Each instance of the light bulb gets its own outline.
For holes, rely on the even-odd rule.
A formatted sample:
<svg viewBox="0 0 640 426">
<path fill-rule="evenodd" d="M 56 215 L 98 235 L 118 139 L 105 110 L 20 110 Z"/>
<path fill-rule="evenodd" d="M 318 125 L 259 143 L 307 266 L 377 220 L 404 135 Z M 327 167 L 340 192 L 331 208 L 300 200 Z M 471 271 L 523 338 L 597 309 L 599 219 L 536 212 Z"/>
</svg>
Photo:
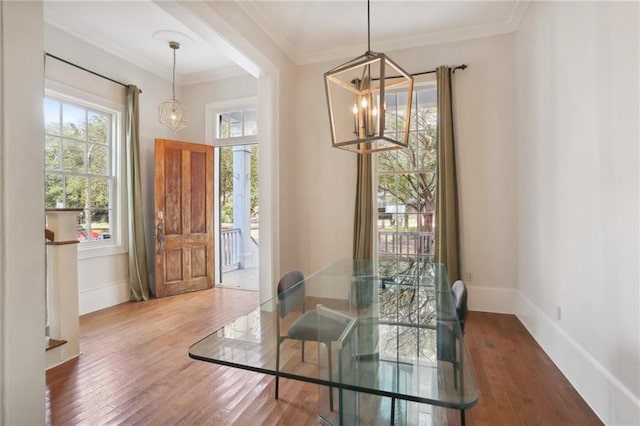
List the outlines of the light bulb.
<svg viewBox="0 0 640 426">
<path fill-rule="evenodd" d="M 352 110 L 354 114 L 358 114 L 358 109 L 356 104 L 354 104 Z"/>
<path fill-rule="evenodd" d="M 377 115 L 377 108 L 374 106 L 372 109 L 372 115 L 375 116 Z"/>
<path fill-rule="evenodd" d="M 175 110 L 172 110 L 172 112 L 170 116 L 171 120 L 175 121 L 177 117 L 176 112 L 175 114 Z"/>
<path fill-rule="evenodd" d="M 368 104 L 367 101 L 367 99 L 363 97 L 361 101 L 361 107 L 364 109 L 366 109 Z"/>
</svg>

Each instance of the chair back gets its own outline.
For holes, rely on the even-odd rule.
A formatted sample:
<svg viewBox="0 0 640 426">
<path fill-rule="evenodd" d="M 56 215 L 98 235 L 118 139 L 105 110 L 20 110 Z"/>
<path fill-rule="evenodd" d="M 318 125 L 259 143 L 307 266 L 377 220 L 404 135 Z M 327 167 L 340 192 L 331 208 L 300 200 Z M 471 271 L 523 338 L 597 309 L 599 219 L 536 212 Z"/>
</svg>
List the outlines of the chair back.
<svg viewBox="0 0 640 426">
<path fill-rule="evenodd" d="M 304 276 L 299 270 L 294 270 L 285 274 L 280 280 L 277 287 L 278 299 L 278 307 L 279 316 L 283 318 L 290 312 L 300 307 L 304 310 L 305 287 Z"/>
<path fill-rule="evenodd" d="M 468 310 L 467 305 L 467 290 L 466 286 L 462 280 L 458 280 L 454 282 L 452 287 L 452 291 L 455 297 L 456 303 L 456 313 L 459 321 L 464 331 L 464 324 L 467 314 Z"/>
</svg>

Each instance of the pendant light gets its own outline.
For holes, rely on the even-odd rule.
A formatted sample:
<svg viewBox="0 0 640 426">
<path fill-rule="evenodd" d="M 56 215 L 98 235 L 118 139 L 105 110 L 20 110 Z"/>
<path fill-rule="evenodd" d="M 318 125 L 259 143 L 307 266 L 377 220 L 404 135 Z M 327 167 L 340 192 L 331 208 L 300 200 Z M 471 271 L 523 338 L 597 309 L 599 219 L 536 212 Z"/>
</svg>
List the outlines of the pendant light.
<svg viewBox="0 0 640 426">
<path fill-rule="evenodd" d="M 325 73 L 324 78 L 331 130 L 332 146 L 358 153 L 369 153 L 408 147 L 409 126 L 414 78 L 384 54 L 371 51 L 370 30 L 370 0 L 367 0 L 367 52 Z M 388 113 L 386 109 L 387 95 L 395 108 Z M 396 100 L 404 104 L 395 106 Z"/>
<path fill-rule="evenodd" d="M 173 64 L 172 87 L 172 99 L 163 102 L 160 106 L 160 115 L 159 119 L 161 124 L 175 131 L 181 130 L 187 126 L 187 122 L 186 117 L 187 107 L 175 98 L 175 79 L 176 57 L 176 50 L 180 48 L 180 44 L 175 41 L 170 41 L 169 46 L 173 51 Z"/>
</svg>

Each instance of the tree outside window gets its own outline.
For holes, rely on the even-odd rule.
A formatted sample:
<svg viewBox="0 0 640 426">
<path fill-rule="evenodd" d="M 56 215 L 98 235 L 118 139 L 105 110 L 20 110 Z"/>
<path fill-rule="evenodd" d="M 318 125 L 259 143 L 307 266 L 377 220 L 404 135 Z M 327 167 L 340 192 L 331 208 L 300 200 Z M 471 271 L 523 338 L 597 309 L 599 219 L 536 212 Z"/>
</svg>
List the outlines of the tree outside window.
<svg viewBox="0 0 640 426">
<path fill-rule="evenodd" d="M 77 223 L 77 238 L 82 242 L 110 239 L 113 231 L 113 197 L 114 177 L 112 163 L 115 114 L 98 110 L 52 97 L 46 97 L 44 101 L 45 149 L 45 208 L 83 208 Z"/>
<path fill-rule="evenodd" d="M 392 259 L 407 261 L 424 257 L 432 259 L 433 252 L 435 213 L 435 201 L 437 156 L 437 126 L 436 91 L 435 87 L 414 90 L 410 126 L 409 143 L 407 148 L 379 153 L 377 155 L 377 188 L 379 255 L 380 260 Z M 390 117 L 387 121 L 387 127 L 399 133 L 403 130 L 405 118 L 396 106 L 406 104 L 406 99 L 400 99 L 400 95 L 391 93 L 386 96 L 387 113 Z"/>
</svg>

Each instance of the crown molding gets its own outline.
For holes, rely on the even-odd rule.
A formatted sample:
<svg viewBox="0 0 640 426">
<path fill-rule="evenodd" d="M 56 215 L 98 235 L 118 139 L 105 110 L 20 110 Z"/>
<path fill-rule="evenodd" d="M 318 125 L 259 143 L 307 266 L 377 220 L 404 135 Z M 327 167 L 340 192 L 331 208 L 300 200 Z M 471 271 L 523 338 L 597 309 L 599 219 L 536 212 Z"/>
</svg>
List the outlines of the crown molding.
<svg viewBox="0 0 640 426">
<path fill-rule="evenodd" d="M 461 28 L 437 32 L 427 32 L 407 37 L 373 42 L 376 51 L 389 51 L 461 41 L 510 33 L 516 31 L 528 7 L 531 0 L 519 0 L 514 3 L 507 19 L 501 22 L 478 26 Z M 347 47 L 338 47 L 310 52 L 300 52 L 288 37 L 271 21 L 258 2 L 245 1 L 237 3 L 243 10 L 285 53 L 296 65 L 305 65 L 342 59 L 358 55 L 367 49 L 365 45 L 361 48 Z"/>
</svg>

